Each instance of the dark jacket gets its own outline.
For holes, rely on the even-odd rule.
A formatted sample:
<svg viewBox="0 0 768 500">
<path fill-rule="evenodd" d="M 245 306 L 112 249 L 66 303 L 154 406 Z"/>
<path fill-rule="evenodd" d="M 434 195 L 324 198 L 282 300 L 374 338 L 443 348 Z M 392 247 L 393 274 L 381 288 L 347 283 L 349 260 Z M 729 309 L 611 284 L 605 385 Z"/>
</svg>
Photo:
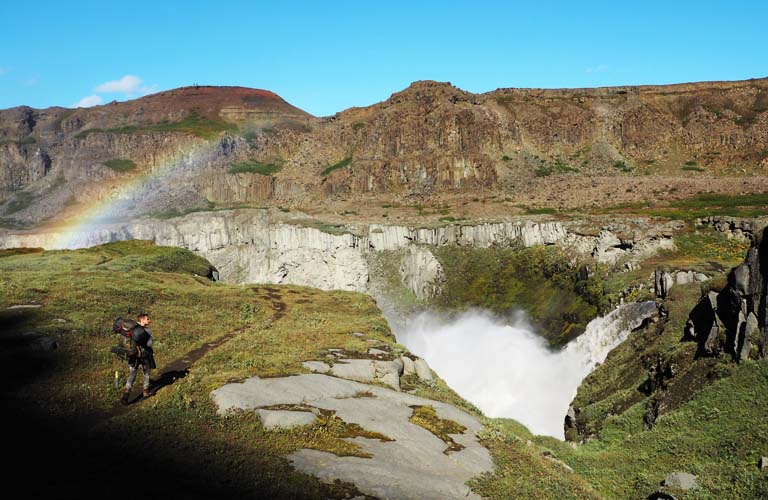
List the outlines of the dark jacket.
<svg viewBox="0 0 768 500">
<path fill-rule="evenodd" d="M 156 367 L 152 346 L 153 341 L 151 331 L 147 328 L 137 325 L 131 331 L 132 338 L 139 348 L 140 354 L 133 360 L 128 361 L 133 365 L 138 364 L 139 363 L 148 368 L 153 369 Z"/>
</svg>

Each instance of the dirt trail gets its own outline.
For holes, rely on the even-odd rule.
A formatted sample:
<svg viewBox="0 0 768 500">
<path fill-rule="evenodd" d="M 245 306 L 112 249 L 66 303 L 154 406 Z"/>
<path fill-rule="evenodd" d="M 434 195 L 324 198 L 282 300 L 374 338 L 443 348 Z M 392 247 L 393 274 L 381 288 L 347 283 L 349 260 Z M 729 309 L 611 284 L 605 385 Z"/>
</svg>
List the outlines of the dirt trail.
<svg viewBox="0 0 768 500">
<path fill-rule="evenodd" d="M 214 349 L 222 345 L 244 331 L 244 328 L 240 328 L 203 345 L 170 362 L 163 367 L 151 382 L 150 389 L 150 397 L 163 388 L 172 384 L 178 379 L 186 377 L 193 363 L 197 361 Z M 128 401 L 127 406 L 118 401 L 113 405 L 112 410 L 98 416 L 97 421 L 105 421 L 125 414 L 132 410 L 136 405 L 145 399 L 142 394 L 142 388 L 140 384 L 135 384 Z M 268 299 L 273 300 L 271 304 L 275 312 L 271 318 L 273 322 L 283 318 L 288 307 L 281 299 L 282 297 L 277 289 L 266 287 Z M 253 288 L 257 293 L 259 288 Z"/>
<path fill-rule="evenodd" d="M 150 394 L 153 395 L 161 389 L 172 384 L 178 379 L 186 377 L 193 363 L 197 361 L 214 349 L 222 345 L 230 340 L 243 331 L 243 329 L 239 329 L 224 335 L 213 341 L 205 344 L 166 364 L 159 373 L 152 381 L 150 387 Z M 131 410 L 134 405 L 145 399 L 141 394 L 142 390 L 141 384 L 135 384 L 130 396 L 128 404 L 124 405 L 118 401 L 107 414 L 102 415 L 100 419 L 110 419 L 124 414 Z"/>
</svg>

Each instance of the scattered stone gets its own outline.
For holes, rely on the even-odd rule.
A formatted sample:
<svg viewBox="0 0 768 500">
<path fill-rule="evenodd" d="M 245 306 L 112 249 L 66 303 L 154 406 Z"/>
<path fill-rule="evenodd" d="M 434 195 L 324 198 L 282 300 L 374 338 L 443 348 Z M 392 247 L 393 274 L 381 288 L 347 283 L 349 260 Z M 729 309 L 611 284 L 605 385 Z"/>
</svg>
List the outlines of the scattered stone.
<svg viewBox="0 0 768 500">
<path fill-rule="evenodd" d="M 369 348 L 367 352 L 369 353 L 367 354 L 379 356 L 380 355 L 385 355 L 389 354 L 385 351 L 380 349 L 374 348 Z"/>
<path fill-rule="evenodd" d="M 351 335 L 358 337 L 363 337 L 364 335 L 363 333 L 359 332 L 352 332 Z"/>
<path fill-rule="evenodd" d="M 329 348 L 328 351 L 332 353 L 344 352 L 343 351 L 343 349 L 335 348 Z"/>
<path fill-rule="evenodd" d="M 768 457 L 762 456 L 764 457 L 761 457 L 758 463 L 758 466 L 761 471 L 768 471 Z"/>
<path fill-rule="evenodd" d="M 23 304 L 21 305 L 15 305 L 8 307 L 9 310 L 30 309 L 34 309 L 42 307 L 42 305 L 38 304 Z"/>
<path fill-rule="evenodd" d="M 324 373 L 322 374 L 328 373 L 331 369 L 330 365 L 324 362 L 320 361 L 306 361 L 302 363 L 302 366 L 313 372 L 318 373 Z"/>
<path fill-rule="evenodd" d="M 688 473 L 680 472 L 675 472 L 667 475 L 664 481 L 664 486 L 685 491 L 692 489 L 697 487 L 696 476 Z"/>
<path fill-rule="evenodd" d="M 433 377 L 432 372 L 426 361 L 420 358 L 414 362 L 415 370 L 417 375 L 421 381 L 432 381 Z"/>
<path fill-rule="evenodd" d="M 52 321 L 59 323 L 67 323 L 67 320 L 62 318 L 57 318 Z"/>
<path fill-rule="evenodd" d="M 311 412 L 299 411 L 269 410 L 259 409 L 257 411 L 263 427 L 268 430 L 278 429 L 279 428 L 287 429 L 305 425 L 310 425 L 315 421 L 316 415 Z"/>
</svg>

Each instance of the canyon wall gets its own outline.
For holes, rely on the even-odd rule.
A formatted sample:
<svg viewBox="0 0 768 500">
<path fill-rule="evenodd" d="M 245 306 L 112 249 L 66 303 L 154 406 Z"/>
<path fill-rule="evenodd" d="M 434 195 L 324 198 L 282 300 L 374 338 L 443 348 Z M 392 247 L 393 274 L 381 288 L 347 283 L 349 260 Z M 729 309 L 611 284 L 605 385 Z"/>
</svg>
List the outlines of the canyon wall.
<svg viewBox="0 0 768 500">
<path fill-rule="evenodd" d="M 447 245 L 456 245 L 480 248 L 517 246 L 556 245 L 572 250 L 575 254 L 592 257 L 598 262 L 610 264 L 646 258 L 658 250 L 675 248 L 669 231 L 651 230 L 621 239 L 610 231 L 602 229 L 597 236 L 579 233 L 573 224 L 557 221 L 512 220 L 469 225 L 453 224 L 436 227 L 413 227 L 373 224 L 344 227 L 326 226 L 301 214 L 285 214 L 276 210 L 245 210 L 202 212 L 169 219 L 144 218 L 124 223 L 96 224 L 68 230 L 0 231 L 0 248 L 37 247 L 48 249 L 77 248 L 130 239 L 151 240 L 160 245 L 186 248 L 207 258 L 216 267 L 224 281 L 239 283 L 286 283 L 311 286 L 323 289 L 367 291 L 369 278 L 366 257 L 368 253 L 416 246 L 426 248 Z M 419 278 L 411 271 L 412 287 L 430 287 L 427 283 L 419 284 Z"/>
</svg>

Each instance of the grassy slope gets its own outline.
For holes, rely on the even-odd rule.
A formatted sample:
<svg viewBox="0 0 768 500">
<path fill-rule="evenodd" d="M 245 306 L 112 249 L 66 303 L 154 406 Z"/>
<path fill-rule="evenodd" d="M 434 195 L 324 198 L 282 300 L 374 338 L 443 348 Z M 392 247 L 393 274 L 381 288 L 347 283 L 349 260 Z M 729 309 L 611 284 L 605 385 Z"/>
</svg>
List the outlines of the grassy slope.
<svg viewBox="0 0 768 500">
<path fill-rule="evenodd" d="M 209 263 L 183 250 L 153 246 L 145 242 L 123 242 L 85 250 L 23 253 L 4 252 L 0 258 L 0 318 L 4 339 L 15 333 L 32 330 L 56 337 L 60 347 L 52 356 L 35 356 L 1 364 L 5 384 L 0 395 L 5 407 L 16 409 L 16 430 L 5 445 L 20 458 L 8 477 L 22 477 L 27 464 L 48 472 L 46 481 L 11 482 L 9 488 L 22 487 L 24 495 L 95 496 L 131 497 L 120 472 L 123 463 L 144 464 L 145 472 L 128 474 L 155 495 L 222 496 L 288 498 L 341 498 L 356 491 L 346 484 L 323 485 L 314 478 L 294 472 L 283 457 L 287 453 L 306 446 L 343 455 L 360 453 L 354 445 L 341 439 L 351 430 L 332 415 L 300 430 L 266 432 L 252 413 L 244 412 L 218 418 L 208 393 L 215 387 L 253 375 L 272 376 L 303 372 L 301 361 L 322 358 L 330 347 L 365 353 L 368 343 L 349 333 L 357 331 L 393 345 L 393 338 L 375 303 L 366 295 L 344 292 L 322 292 L 311 288 L 236 286 L 213 283 L 203 278 Z M 107 351 L 115 342 L 109 331 L 113 319 L 130 308 L 134 314 L 140 310 L 152 313 L 156 355 L 159 368 L 190 351 L 235 330 L 241 333 L 194 364 L 190 373 L 125 413 L 109 418 L 119 393 L 112 385 L 114 371 L 126 372 L 125 365 Z M 476 488 L 497 498 L 507 498 L 524 488 L 541 498 L 590 496 L 585 482 L 574 475 L 563 476 L 560 468 L 541 456 L 534 447 L 506 446 L 507 437 L 489 433 L 486 439 L 500 470 L 477 481 Z M 440 381 L 430 386 L 408 379 L 404 385 L 417 393 L 476 411 Z M 13 304 L 43 304 L 41 308 L 11 313 L 5 309 Z"/>
</svg>

